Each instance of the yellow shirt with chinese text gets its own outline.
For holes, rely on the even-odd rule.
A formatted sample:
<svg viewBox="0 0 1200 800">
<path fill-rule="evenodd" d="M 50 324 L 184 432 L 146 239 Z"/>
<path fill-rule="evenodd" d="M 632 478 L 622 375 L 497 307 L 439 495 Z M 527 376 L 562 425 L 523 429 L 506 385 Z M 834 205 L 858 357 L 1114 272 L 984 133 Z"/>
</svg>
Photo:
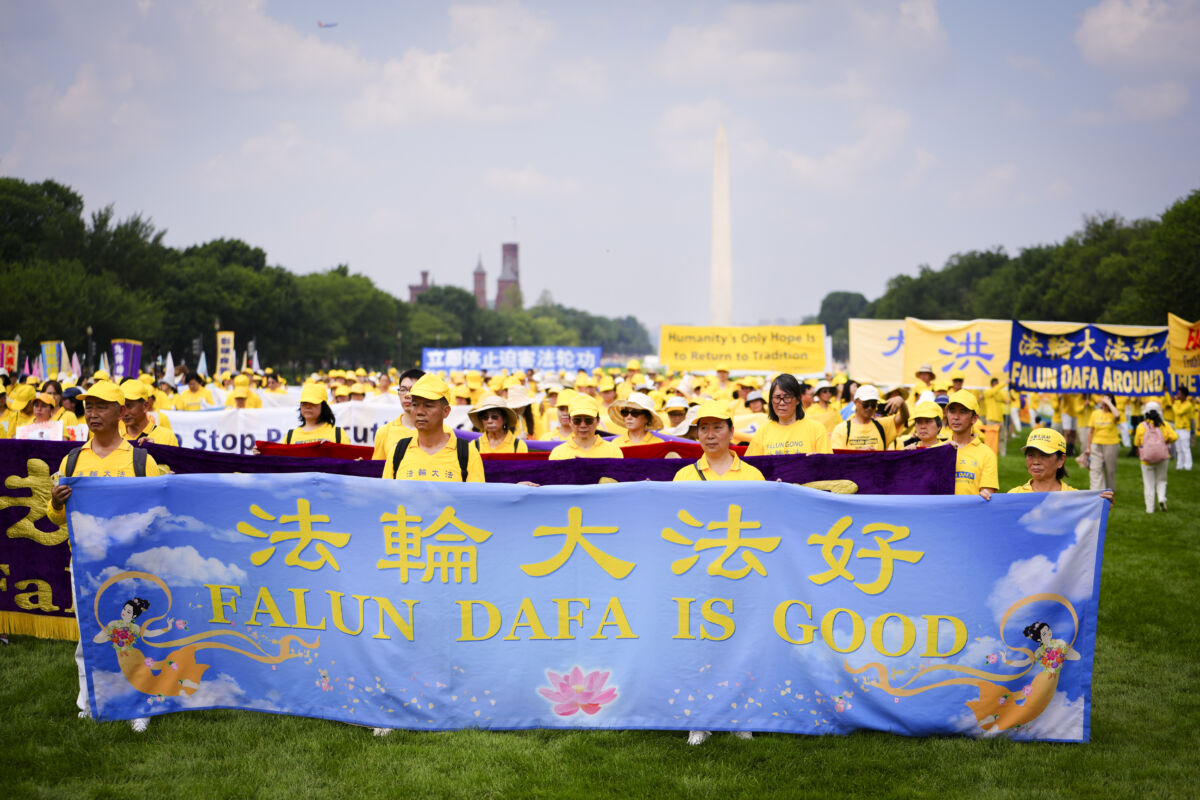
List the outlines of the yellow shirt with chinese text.
<svg viewBox="0 0 1200 800">
<path fill-rule="evenodd" d="M 382 478 L 387 479 L 433 481 L 462 482 L 461 469 L 457 452 L 457 437 L 451 432 L 444 446 L 432 455 L 425 452 L 419 445 L 416 434 L 410 438 L 401 460 L 398 474 L 393 471 L 394 451 L 388 453 L 385 461 Z M 485 482 L 484 466 L 479 451 L 472 447 L 468 447 L 467 476 L 466 482 Z"/>
</svg>

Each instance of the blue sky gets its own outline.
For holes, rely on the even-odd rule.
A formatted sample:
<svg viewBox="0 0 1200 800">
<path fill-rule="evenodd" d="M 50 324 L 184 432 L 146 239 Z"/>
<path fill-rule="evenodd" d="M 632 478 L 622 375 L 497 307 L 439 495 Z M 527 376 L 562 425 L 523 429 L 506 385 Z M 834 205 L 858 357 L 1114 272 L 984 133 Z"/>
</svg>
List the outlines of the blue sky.
<svg viewBox="0 0 1200 800">
<path fill-rule="evenodd" d="M 345 263 L 399 296 L 428 269 L 435 282 L 466 287 L 481 255 L 493 294 L 502 241 L 519 241 L 526 302 L 548 290 L 558 302 L 608 315 L 634 314 L 648 325 L 707 323 L 712 143 L 719 124 L 728 130 L 731 152 L 735 323 L 798 322 L 831 290 L 855 290 L 876 298 L 890 277 L 969 249 L 1027 246 L 1059 240 L 1079 228 L 1084 213 L 1115 212 L 1129 218 L 1154 216 L 1200 185 L 1200 128 L 1196 105 L 1200 60 L 1200 2 L 1149 0 L 1001 4 L 904 2 L 777 3 L 549 3 L 111 2 L 4 2 L 0 54 L 0 174 L 69 184 L 94 208 L 113 202 L 119 216 L 145 212 L 179 246 L 236 236 L 267 250 L 269 261 L 302 273 Z"/>
</svg>

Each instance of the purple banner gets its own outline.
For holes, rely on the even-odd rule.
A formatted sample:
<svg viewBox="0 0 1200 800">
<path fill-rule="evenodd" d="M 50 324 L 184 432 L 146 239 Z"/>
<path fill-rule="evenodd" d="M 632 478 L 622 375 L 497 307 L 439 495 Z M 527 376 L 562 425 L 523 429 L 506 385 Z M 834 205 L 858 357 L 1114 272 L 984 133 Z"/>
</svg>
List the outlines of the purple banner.
<svg viewBox="0 0 1200 800">
<path fill-rule="evenodd" d="M 142 345 L 141 341 L 119 339 L 112 341 L 112 358 L 111 373 L 114 380 L 137 377 L 140 372 L 140 364 Z"/>
</svg>

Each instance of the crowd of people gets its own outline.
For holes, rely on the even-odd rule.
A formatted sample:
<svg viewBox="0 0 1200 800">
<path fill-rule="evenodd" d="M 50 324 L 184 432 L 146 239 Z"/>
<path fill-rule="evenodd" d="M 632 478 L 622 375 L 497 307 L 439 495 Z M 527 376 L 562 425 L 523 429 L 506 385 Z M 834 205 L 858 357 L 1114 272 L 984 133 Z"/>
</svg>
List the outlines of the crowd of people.
<svg viewBox="0 0 1200 800">
<path fill-rule="evenodd" d="M 956 449 L 955 493 L 989 498 L 1000 489 L 996 455 L 1008 439 L 1029 428 L 1023 447 L 1028 480 L 1007 490 L 1015 493 L 1069 491 L 1067 462 L 1073 458 L 1088 473 L 1088 487 L 1114 499 L 1117 460 L 1124 446 L 1141 460 L 1146 512 L 1167 511 L 1167 470 L 1173 446 L 1177 470 L 1191 470 L 1190 438 L 1197 411 L 1185 388 L 1166 398 L 1025 394 L 1008 390 L 997 378 L 984 390 L 966 389 L 963 374 L 936 375 L 929 365 L 922 366 L 911 385 L 860 385 L 841 372 L 806 381 L 790 374 L 732 377 L 729 365 L 719 365 L 712 375 L 676 374 L 631 360 L 621 374 L 516 372 L 488 375 L 475 371 L 434 374 L 415 369 L 376 372 L 332 370 L 307 376 L 298 389 L 297 425 L 285 436 L 285 443 L 349 442 L 348 432 L 338 426 L 333 405 L 396 395 L 401 413 L 377 430 L 371 457 L 382 461 L 383 479 L 485 482 L 484 454 L 529 452 L 529 441 L 554 442 L 548 459 L 622 458 L 625 449 L 677 440 L 698 442 L 703 455 L 677 471 L 675 481 L 764 480 L 762 472 L 742 457 L 950 447 Z M 154 475 L 167 473 L 139 445 L 175 443 L 168 414 L 217 407 L 262 408 L 264 394 L 288 395 L 287 381 L 271 370 L 223 374 L 213 381 L 193 371 L 167 377 L 144 374 L 118 382 L 100 371 L 78 385 L 68 375 L 49 380 L 0 374 L 5 409 L 0 418 L 0 437 L 72 440 L 82 443 L 59 466 L 58 474 Z M 464 437 L 446 423 L 454 406 L 464 406 L 478 437 Z M 47 515 L 61 524 L 71 487 L 54 486 Z M 699 745 L 710 734 L 693 730 L 688 742 Z M 80 688 L 81 716 L 86 715 L 86 688 Z M 134 730 L 145 730 L 147 719 L 133 720 Z"/>
</svg>

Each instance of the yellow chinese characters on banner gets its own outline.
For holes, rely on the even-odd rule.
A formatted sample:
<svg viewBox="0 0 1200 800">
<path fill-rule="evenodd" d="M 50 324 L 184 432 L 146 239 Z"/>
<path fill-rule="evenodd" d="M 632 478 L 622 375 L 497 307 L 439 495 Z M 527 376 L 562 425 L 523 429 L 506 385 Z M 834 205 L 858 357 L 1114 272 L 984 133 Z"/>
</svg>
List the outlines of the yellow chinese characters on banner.
<svg viewBox="0 0 1200 800">
<path fill-rule="evenodd" d="M 1200 375 L 1200 322 L 1189 322 L 1169 312 L 1168 317 L 1168 351 L 1171 372 L 1180 375 Z"/>
<path fill-rule="evenodd" d="M 905 319 L 887 320 L 861 319 L 850 318 L 848 322 L 849 354 L 849 373 L 857 382 L 885 385 L 912 383 L 913 375 L 904 373 L 904 349 Z"/>
<path fill-rule="evenodd" d="M 825 331 L 823 325 L 796 326 L 703 327 L 699 326 L 663 326 L 661 330 L 659 360 L 673 369 L 688 371 L 710 371 L 726 363 L 733 371 L 772 371 L 802 374 L 824 373 L 827 369 L 825 353 Z"/>
<path fill-rule="evenodd" d="M 904 375 L 913 376 L 921 365 L 931 365 L 938 380 L 949 380 L 953 374 L 963 374 L 966 388 L 988 388 L 993 377 L 999 378 L 1002 383 L 1007 383 L 1007 377 L 1012 325 L 1011 320 L 932 321 L 906 318 L 904 328 Z"/>
</svg>

